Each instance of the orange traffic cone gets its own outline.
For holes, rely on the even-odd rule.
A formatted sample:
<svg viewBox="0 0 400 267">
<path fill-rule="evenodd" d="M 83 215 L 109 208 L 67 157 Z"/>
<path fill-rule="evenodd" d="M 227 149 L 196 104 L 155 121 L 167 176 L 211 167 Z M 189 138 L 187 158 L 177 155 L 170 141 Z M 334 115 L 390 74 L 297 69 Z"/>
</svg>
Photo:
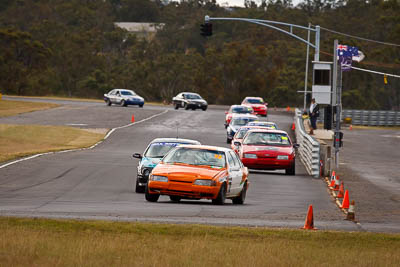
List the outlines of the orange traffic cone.
<svg viewBox="0 0 400 267">
<path fill-rule="evenodd" d="M 335 171 L 332 171 L 331 177 L 330 180 L 333 181 L 331 180 L 336 179 L 336 175 Z"/>
<path fill-rule="evenodd" d="M 295 123 L 293 121 L 291 129 L 294 131 L 295 129 Z"/>
<path fill-rule="evenodd" d="M 333 186 L 333 191 L 339 191 L 340 186 L 340 182 L 338 177 L 335 181 L 334 188 Z"/>
<path fill-rule="evenodd" d="M 338 193 L 337 198 L 343 198 L 344 196 L 344 182 L 342 181 L 339 188 L 339 192 Z"/>
<path fill-rule="evenodd" d="M 290 111 L 290 107 L 288 106 L 287 105 L 286 111 L 290 112 L 288 111 Z"/>
<path fill-rule="evenodd" d="M 338 175 L 336 178 L 336 174 L 334 175 L 332 175 L 332 177 L 331 182 L 329 186 L 332 190 L 334 188 L 337 180 L 339 180 L 339 179 Z"/>
<path fill-rule="evenodd" d="M 332 179 L 329 185 L 330 188 L 334 188 L 336 179 Z"/>
<path fill-rule="evenodd" d="M 356 201 L 352 200 L 350 205 L 348 211 L 347 215 L 346 220 L 353 220 L 354 222 L 355 218 L 355 202 Z"/>
<path fill-rule="evenodd" d="M 302 229 L 315 230 L 318 228 L 314 228 L 313 215 L 313 206 L 311 205 L 309 205 L 308 211 L 304 226 L 303 225 Z"/>
<path fill-rule="evenodd" d="M 352 130 L 352 124 L 350 124 L 349 129 L 350 130 Z"/>
<path fill-rule="evenodd" d="M 134 115 L 132 115 L 131 120 L 132 123 L 136 122 L 135 121 Z"/>
<path fill-rule="evenodd" d="M 349 194 L 347 189 L 345 192 L 343 201 L 340 208 L 345 209 L 349 209 Z"/>
</svg>

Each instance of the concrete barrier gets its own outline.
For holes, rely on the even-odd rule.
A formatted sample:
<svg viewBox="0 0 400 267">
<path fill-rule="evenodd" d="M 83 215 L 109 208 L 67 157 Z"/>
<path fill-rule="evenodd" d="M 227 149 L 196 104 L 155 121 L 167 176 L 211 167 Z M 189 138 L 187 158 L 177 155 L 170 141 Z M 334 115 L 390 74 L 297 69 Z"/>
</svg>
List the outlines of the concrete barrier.
<svg viewBox="0 0 400 267">
<path fill-rule="evenodd" d="M 309 174 L 316 178 L 320 178 L 320 143 L 307 133 L 304 128 L 303 120 L 301 111 L 298 109 L 296 109 L 294 118 L 295 128 L 295 134 L 297 142 L 300 146 L 298 150 L 299 157 L 306 169 Z"/>
</svg>

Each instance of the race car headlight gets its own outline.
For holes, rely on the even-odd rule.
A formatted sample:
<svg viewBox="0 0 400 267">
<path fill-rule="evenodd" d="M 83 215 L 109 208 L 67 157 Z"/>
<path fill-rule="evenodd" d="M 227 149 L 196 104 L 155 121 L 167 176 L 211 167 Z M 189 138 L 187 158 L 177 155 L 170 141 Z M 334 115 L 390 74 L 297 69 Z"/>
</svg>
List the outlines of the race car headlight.
<svg viewBox="0 0 400 267">
<path fill-rule="evenodd" d="M 168 177 L 165 176 L 153 175 L 151 177 L 150 175 L 150 180 L 154 181 L 163 182 L 168 182 Z"/>
<path fill-rule="evenodd" d="M 207 186 L 215 186 L 215 184 L 216 184 L 214 180 L 206 179 L 197 179 L 196 181 L 195 179 L 194 185 Z"/>
<path fill-rule="evenodd" d="M 279 160 L 288 160 L 289 157 L 286 155 L 278 155 L 277 158 Z"/>
<path fill-rule="evenodd" d="M 244 154 L 244 158 L 257 158 L 257 155 L 255 154 L 246 154 L 248 153 Z"/>
<path fill-rule="evenodd" d="M 147 177 L 149 176 L 150 172 L 150 170 L 148 169 L 143 169 L 142 172 L 142 176 Z"/>
</svg>

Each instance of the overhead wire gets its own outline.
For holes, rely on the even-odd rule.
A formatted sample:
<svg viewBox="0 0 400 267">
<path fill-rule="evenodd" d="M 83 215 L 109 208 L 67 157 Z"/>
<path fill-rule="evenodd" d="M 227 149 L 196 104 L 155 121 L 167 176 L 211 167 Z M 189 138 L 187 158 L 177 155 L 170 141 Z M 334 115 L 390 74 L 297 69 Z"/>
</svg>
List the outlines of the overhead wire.
<svg viewBox="0 0 400 267">
<path fill-rule="evenodd" d="M 344 33 L 329 29 L 320 26 L 320 29 L 333 33 L 342 35 L 356 39 L 357 39 L 370 42 L 378 43 L 380 44 L 393 46 L 400 47 L 400 44 L 396 44 L 392 43 L 379 41 L 362 37 L 352 35 Z M 314 24 L 313 26 L 315 26 Z"/>
</svg>

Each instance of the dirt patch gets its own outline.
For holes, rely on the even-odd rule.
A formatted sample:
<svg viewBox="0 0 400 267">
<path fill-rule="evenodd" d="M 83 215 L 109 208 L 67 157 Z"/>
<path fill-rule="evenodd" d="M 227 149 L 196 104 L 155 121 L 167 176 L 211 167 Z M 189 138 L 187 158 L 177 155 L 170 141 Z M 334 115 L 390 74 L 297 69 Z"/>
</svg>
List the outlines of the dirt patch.
<svg viewBox="0 0 400 267">
<path fill-rule="evenodd" d="M 358 221 L 363 222 L 400 222 L 400 197 L 389 192 L 379 187 L 362 177 L 356 172 L 346 166 L 340 166 L 340 178 L 344 181 L 345 189 L 349 190 L 350 199 L 355 200 L 356 208 L 356 216 Z"/>
</svg>

